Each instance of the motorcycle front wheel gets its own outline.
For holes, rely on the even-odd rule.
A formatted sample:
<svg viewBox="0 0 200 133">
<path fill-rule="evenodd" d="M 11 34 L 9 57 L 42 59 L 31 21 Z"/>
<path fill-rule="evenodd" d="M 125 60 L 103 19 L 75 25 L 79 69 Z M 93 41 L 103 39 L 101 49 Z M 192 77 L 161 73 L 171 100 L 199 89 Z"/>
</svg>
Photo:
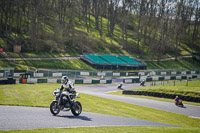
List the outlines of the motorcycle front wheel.
<svg viewBox="0 0 200 133">
<path fill-rule="evenodd" d="M 82 106 L 80 102 L 76 101 L 75 101 L 71 109 L 72 114 L 75 116 L 79 116 L 81 114 L 82 110 Z"/>
<path fill-rule="evenodd" d="M 50 110 L 53 115 L 57 115 L 60 111 L 58 104 L 58 102 L 57 101 L 53 101 L 50 105 Z"/>
</svg>

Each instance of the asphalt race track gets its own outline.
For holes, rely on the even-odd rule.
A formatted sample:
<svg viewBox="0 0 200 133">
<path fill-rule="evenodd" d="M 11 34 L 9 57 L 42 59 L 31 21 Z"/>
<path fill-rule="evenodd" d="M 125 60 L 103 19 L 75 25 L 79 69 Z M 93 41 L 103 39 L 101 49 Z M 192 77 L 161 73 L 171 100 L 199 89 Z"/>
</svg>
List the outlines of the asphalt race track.
<svg viewBox="0 0 200 133">
<path fill-rule="evenodd" d="M 97 113 L 82 112 L 82 114 L 81 115 L 77 117 L 73 116 L 71 112 L 65 112 L 61 111 L 58 116 L 53 116 L 50 112 L 49 108 L 28 107 L 12 106 L 0 106 L 0 130 L 23 130 L 27 129 L 46 128 L 58 128 L 79 127 L 91 127 L 112 126 L 174 126 L 172 125 L 165 124 L 141 120 L 128 118 L 118 117 L 109 115 L 95 114 Z"/>
<path fill-rule="evenodd" d="M 184 104 L 184 100 L 183 103 L 185 107 L 183 108 L 175 106 L 175 104 L 174 103 L 158 101 L 154 100 L 140 98 L 136 98 L 123 96 L 112 95 L 106 94 L 106 93 L 114 91 L 118 91 L 121 89 L 117 89 L 117 85 L 119 84 L 114 83 L 110 85 L 95 85 L 85 86 L 87 85 L 81 86 L 76 86 L 78 92 L 97 96 L 110 99 L 124 102 L 142 106 L 152 108 L 166 111 L 176 113 L 185 115 L 193 117 L 199 117 L 200 119 L 200 106 L 196 106 L 188 105 Z M 122 89 L 125 90 L 136 88 L 140 87 L 140 84 L 124 84 Z"/>
<path fill-rule="evenodd" d="M 87 112 L 82 112 L 80 116 L 77 117 L 73 116 L 71 112 L 60 112 L 58 116 L 53 116 L 50 112 L 49 108 L 28 107 L 12 106 L 6 106 L 0 105 L 0 130 L 22 130 L 26 129 L 47 128 L 57 128 L 80 127 L 84 127 L 107 126 L 174 126 L 176 125 L 171 125 L 142 120 L 136 119 L 126 118 L 114 116 L 99 114 Z M 118 83 L 111 83 L 113 84 L 101 85 L 89 85 L 75 86 L 77 91 L 78 92 L 97 96 L 124 102 L 143 106 L 167 111 L 196 117 L 200 117 L 200 107 L 197 106 L 185 105 L 185 108 L 180 108 L 175 106 L 174 103 L 171 103 L 139 98 L 128 97 L 124 96 L 118 96 L 106 94 L 106 93 L 114 91 L 125 90 L 129 89 L 138 88 L 140 84 L 124 84 L 122 89 L 117 89 Z"/>
</svg>

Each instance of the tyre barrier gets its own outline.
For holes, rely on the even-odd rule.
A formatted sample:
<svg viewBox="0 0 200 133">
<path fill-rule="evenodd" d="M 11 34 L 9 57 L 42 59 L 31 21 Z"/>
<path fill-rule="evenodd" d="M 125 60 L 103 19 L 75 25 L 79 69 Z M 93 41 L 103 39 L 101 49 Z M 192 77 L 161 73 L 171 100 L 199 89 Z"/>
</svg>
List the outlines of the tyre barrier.
<svg viewBox="0 0 200 133">
<path fill-rule="evenodd" d="M 0 85 L 11 84 L 16 84 L 16 79 L 10 79 L 6 80 L 0 80 Z"/>
<path fill-rule="evenodd" d="M 156 92 L 141 91 L 128 91 L 126 90 L 122 92 L 122 94 L 129 95 L 139 95 L 150 96 L 162 98 L 166 98 L 173 99 L 177 96 L 181 97 L 179 98 L 185 101 L 196 102 L 200 102 L 200 97 L 185 96 L 181 95 L 172 94 L 168 94 Z"/>
</svg>

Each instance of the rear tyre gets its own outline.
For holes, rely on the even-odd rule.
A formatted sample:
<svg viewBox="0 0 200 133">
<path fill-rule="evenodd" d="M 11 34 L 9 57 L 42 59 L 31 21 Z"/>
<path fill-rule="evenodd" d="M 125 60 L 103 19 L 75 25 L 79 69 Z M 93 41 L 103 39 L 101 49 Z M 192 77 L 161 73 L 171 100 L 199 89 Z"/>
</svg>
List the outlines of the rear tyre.
<svg viewBox="0 0 200 133">
<path fill-rule="evenodd" d="M 82 106 L 80 102 L 76 101 L 75 101 L 71 109 L 72 114 L 75 116 L 79 116 L 81 114 L 82 110 Z"/>
<path fill-rule="evenodd" d="M 57 101 L 53 101 L 50 105 L 50 111 L 53 115 L 57 115 L 60 111 L 58 104 L 58 102 Z"/>
</svg>

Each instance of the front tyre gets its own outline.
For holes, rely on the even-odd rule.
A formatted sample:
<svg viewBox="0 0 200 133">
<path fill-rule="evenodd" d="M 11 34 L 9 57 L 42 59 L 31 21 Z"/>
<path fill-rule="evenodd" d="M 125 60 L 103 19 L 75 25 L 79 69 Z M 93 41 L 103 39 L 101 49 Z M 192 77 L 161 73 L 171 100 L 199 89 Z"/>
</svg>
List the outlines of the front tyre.
<svg viewBox="0 0 200 133">
<path fill-rule="evenodd" d="M 71 109 L 72 114 L 75 116 L 79 116 L 81 114 L 82 110 L 82 106 L 80 102 L 76 101 L 75 101 Z"/>
<path fill-rule="evenodd" d="M 53 115 L 57 115 L 60 111 L 59 106 L 57 101 L 53 101 L 50 105 L 50 111 Z"/>
</svg>

